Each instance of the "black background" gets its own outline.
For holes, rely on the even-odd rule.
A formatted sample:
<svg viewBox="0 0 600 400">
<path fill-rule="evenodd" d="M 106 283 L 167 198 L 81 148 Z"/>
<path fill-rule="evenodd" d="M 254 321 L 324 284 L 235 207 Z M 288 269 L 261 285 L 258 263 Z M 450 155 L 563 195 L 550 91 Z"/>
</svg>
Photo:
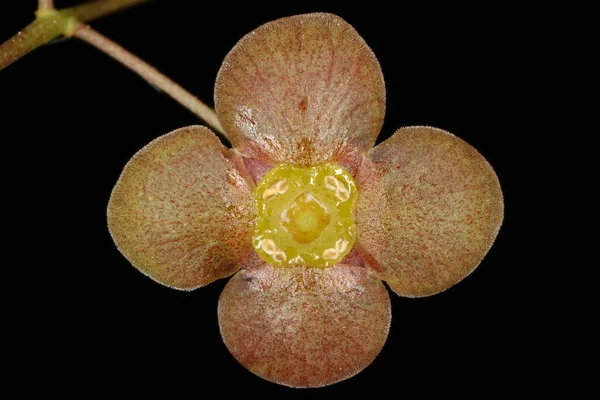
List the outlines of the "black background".
<svg viewBox="0 0 600 400">
<path fill-rule="evenodd" d="M 8 244 L 25 245 L 19 265 L 27 280 L 44 286 L 44 290 L 29 290 L 19 298 L 29 314 L 22 316 L 35 326 L 36 348 L 23 372 L 48 371 L 52 387 L 67 391 L 75 382 L 93 391 L 166 387 L 173 391 L 190 390 L 200 396 L 209 390 L 224 396 L 241 388 L 248 394 L 375 394 L 388 392 L 390 396 L 476 393 L 482 385 L 492 393 L 509 389 L 522 378 L 521 367 L 529 362 L 526 353 L 516 354 L 514 345 L 522 340 L 517 312 L 520 266 L 512 251 L 512 150 L 517 134 L 510 118 L 513 111 L 509 71 L 518 63 L 503 32 L 511 23 L 501 8 L 468 8 L 396 5 L 397 9 L 371 2 L 336 7 L 312 2 L 250 3 L 244 4 L 158 1 L 92 22 L 93 26 L 212 105 L 214 79 L 224 56 L 242 36 L 266 21 L 299 13 L 321 11 L 336 13 L 353 25 L 371 47 L 381 63 L 387 86 L 387 114 L 380 141 L 401 126 L 432 125 L 452 132 L 477 148 L 497 171 L 505 196 L 505 221 L 496 242 L 478 269 L 461 283 L 439 295 L 423 299 L 404 299 L 392 294 L 392 324 L 388 342 L 372 365 L 352 379 L 316 391 L 298 391 L 269 383 L 248 372 L 233 359 L 221 341 L 217 321 L 217 301 L 227 279 L 189 293 L 167 289 L 136 272 L 114 247 L 106 227 L 106 206 L 112 187 L 129 158 L 151 140 L 178 127 L 202 123 L 190 112 L 105 55 L 75 39 L 45 46 L 0 72 L 0 119 L 4 142 L 6 198 L 19 221 Z M 0 41 L 6 40 L 31 20 L 35 1 L 22 1 L 0 16 Z M 57 0 L 59 8 L 75 3 Z"/>
</svg>

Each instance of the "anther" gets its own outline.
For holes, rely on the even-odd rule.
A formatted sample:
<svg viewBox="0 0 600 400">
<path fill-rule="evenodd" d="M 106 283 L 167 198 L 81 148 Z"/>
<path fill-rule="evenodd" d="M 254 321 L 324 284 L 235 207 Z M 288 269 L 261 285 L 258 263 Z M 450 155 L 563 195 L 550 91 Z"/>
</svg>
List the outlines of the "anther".
<svg viewBox="0 0 600 400">
<path fill-rule="evenodd" d="M 346 189 L 343 185 L 338 179 L 333 176 L 329 175 L 324 178 L 324 184 L 327 189 L 333 190 L 337 190 Z"/>
<path fill-rule="evenodd" d="M 260 240 L 259 245 L 267 254 L 272 255 L 278 251 L 278 247 L 276 245 L 273 240 L 269 239 L 262 239 L 264 240 Z"/>
<path fill-rule="evenodd" d="M 280 250 L 279 250 L 273 254 L 272 257 L 275 262 L 282 262 L 286 261 L 287 258 L 286 253 Z"/>
<path fill-rule="evenodd" d="M 335 249 L 340 253 L 342 253 L 347 249 L 348 245 L 348 241 L 343 239 L 338 239 L 335 244 Z"/>
<path fill-rule="evenodd" d="M 264 191 L 262 196 L 264 200 L 270 199 L 271 198 L 279 194 L 282 194 L 286 192 L 289 186 L 289 185 L 287 181 L 288 180 L 282 179 Z"/>
<path fill-rule="evenodd" d="M 272 187 L 265 190 L 262 195 L 263 199 L 266 200 L 273 197 L 277 195 L 278 193 L 277 189 L 276 189 Z"/>
<path fill-rule="evenodd" d="M 275 184 L 274 187 L 280 195 L 286 192 L 289 186 L 289 185 L 287 181 L 288 180 L 282 179 Z"/>
<path fill-rule="evenodd" d="M 323 253 L 322 258 L 326 260 L 331 260 L 335 259 L 339 257 L 339 252 L 337 249 L 333 248 L 327 248 Z"/>
<path fill-rule="evenodd" d="M 340 189 L 336 190 L 335 194 L 338 199 L 342 201 L 347 201 L 350 197 L 350 193 L 344 188 L 345 189 Z"/>
</svg>

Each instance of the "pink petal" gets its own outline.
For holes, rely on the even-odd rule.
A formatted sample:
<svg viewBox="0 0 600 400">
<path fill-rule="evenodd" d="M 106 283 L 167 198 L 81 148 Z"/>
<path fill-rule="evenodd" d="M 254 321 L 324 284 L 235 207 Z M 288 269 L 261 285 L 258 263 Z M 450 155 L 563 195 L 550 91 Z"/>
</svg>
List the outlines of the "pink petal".
<svg viewBox="0 0 600 400">
<path fill-rule="evenodd" d="M 401 128 L 389 139 L 372 149 L 361 166 L 357 179 L 360 195 L 355 216 L 361 251 L 367 262 L 397 294 L 410 297 L 418 297 L 436 294 L 458 283 L 477 267 L 495 240 L 503 218 L 503 197 L 498 180 L 492 167 L 475 149 L 462 140 L 440 129 L 428 127 Z"/>
<path fill-rule="evenodd" d="M 193 289 L 235 273 L 251 248 L 252 221 L 255 215 L 251 189 L 246 178 L 234 165 L 235 159 L 229 157 L 229 152 L 209 129 L 199 126 L 192 126 L 176 130 L 153 141 L 137 153 L 126 166 L 113 190 L 108 207 L 108 223 L 110 232 L 118 248 L 129 261 L 143 273 L 162 284 L 179 289 Z"/>
<path fill-rule="evenodd" d="M 350 25 L 336 15 L 316 13 L 283 18 L 263 25 L 241 39 L 226 57 L 217 78 L 215 92 L 216 110 L 220 121 L 235 147 L 247 158 L 268 159 L 275 164 L 287 162 L 306 166 L 331 160 L 342 161 L 373 146 L 382 124 L 385 111 L 385 88 L 379 62 L 364 41 Z"/>
<path fill-rule="evenodd" d="M 221 334 L 226 345 L 235 358 L 250 371 L 267 380 L 291 387 L 320 387 L 347 379 L 367 367 L 379 353 L 387 338 L 391 318 L 389 295 L 381 281 L 369 278 L 364 268 L 339 265 L 329 268 L 276 268 L 266 265 L 250 270 L 242 270 L 229 281 L 220 298 L 218 312 Z"/>
</svg>

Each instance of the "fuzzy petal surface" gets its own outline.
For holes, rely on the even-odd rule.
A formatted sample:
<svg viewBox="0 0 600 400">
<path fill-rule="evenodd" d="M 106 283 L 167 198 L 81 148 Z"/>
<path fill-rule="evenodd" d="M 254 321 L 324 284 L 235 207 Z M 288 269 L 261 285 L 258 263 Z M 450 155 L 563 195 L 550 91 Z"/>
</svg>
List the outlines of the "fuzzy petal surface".
<svg viewBox="0 0 600 400">
<path fill-rule="evenodd" d="M 228 349 L 241 364 L 255 374 L 269 381 L 292 387 L 320 387 L 344 380 L 358 373 L 370 364 L 382 349 L 387 337 L 391 318 L 389 293 L 380 280 L 370 278 L 364 268 L 339 265 L 329 268 L 278 268 L 266 265 L 241 271 L 229 281 L 219 300 L 218 314 L 221 334 Z"/>
<path fill-rule="evenodd" d="M 385 90 L 382 72 L 375 56 L 353 27 L 339 17 L 331 14 L 316 13 L 289 17 L 266 23 L 242 38 L 226 57 L 218 74 L 215 90 L 216 110 L 220 121 L 236 149 L 248 159 L 266 159 L 274 163 L 289 163 L 306 166 L 332 160 L 342 162 L 372 147 L 383 122 L 385 111 Z"/>
<path fill-rule="evenodd" d="M 123 254 L 138 270 L 158 282 L 173 288 L 190 290 L 235 273 L 251 248 L 252 221 L 255 215 L 251 187 L 242 167 L 209 129 L 199 126 L 191 126 L 176 130 L 158 138 L 143 148 L 128 162 L 112 192 L 108 207 L 108 226 L 116 245 Z"/>
<path fill-rule="evenodd" d="M 364 259 L 398 295 L 410 297 L 423 297 L 441 292 L 462 280 L 478 266 L 495 240 L 503 219 L 503 198 L 498 179 L 493 169 L 480 153 L 461 139 L 443 130 L 429 127 L 408 127 L 397 130 L 394 135 L 371 150 L 362 164 L 357 179 L 360 195 L 355 216 L 360 246 Z"/>
</svg>

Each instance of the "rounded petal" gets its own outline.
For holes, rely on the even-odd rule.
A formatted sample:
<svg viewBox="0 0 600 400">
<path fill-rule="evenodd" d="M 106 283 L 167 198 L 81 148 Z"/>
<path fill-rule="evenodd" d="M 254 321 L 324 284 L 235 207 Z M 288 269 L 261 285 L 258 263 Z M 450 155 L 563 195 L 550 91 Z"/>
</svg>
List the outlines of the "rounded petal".
<svg viewBox="0 0 600 400">
<path fill-rule="evenodd" d="M 220 121 L 235 147 L 247 158 L 268 159 L 274 163 L 290 163 L 306 166 L 333 160 L 341 161 L 373 146 L 382 124 L 385 111 L 385 90 L 383 76 L 377 59 L 365 42 L 349 24 L 335 15 L 316 13 L 283 18 L 263 25 L 241 39 L 226 57 L 217 77 L 215 92 L 216 110 Z"/>
<path fill-rule="evenodd" d="M 358 176 L 359 199 L 355 216 L 358 235 L 359 248 L 368 264 L 388 283 L 393 291 L 402 296 L 419 297 L 436 294 L 458 283 L 477 267 L 495 240 L 503 218 L 503 198 L 498 179 L 492 167 L 473 147 L 450 133 L 432 127 L 409 127 L 400 129 L 390 138 L 372 149 L 361 166 Z"/>
<path fill-rule="evenodd" d="M 176 130 L 155 140 L 142 149 L 128 162 L 112 192 L 108 207 L 108 226 L 116 245 L 126 258 L 140 271 L 158 282 L 171 287 L 188 290 L 203 286 L 213 281 L 233 274 L 251 249 L 252 221 L 255 215 L 250 187 L 246 178 L 228 157 L 228 151 L 208 128 L 197 126 L 191 126 Z"/>
<path fill-rule="evenodd" d="M 344 380 L 358 373 L 370 364 L 382 349 L 388 334 L 391 317 L 389 295 L 381 281 L 369 278 L 364 268 L 339 265 L 329 268 L 277 268 L 266 265 L 250 270 L 242 270 L 229 281 L 220 298 L 218 312 L 221 334 L 228 349 L 241 364 L 255 374 L 269 381 L 292 387 L 320 387 Z"/>
</svg>

